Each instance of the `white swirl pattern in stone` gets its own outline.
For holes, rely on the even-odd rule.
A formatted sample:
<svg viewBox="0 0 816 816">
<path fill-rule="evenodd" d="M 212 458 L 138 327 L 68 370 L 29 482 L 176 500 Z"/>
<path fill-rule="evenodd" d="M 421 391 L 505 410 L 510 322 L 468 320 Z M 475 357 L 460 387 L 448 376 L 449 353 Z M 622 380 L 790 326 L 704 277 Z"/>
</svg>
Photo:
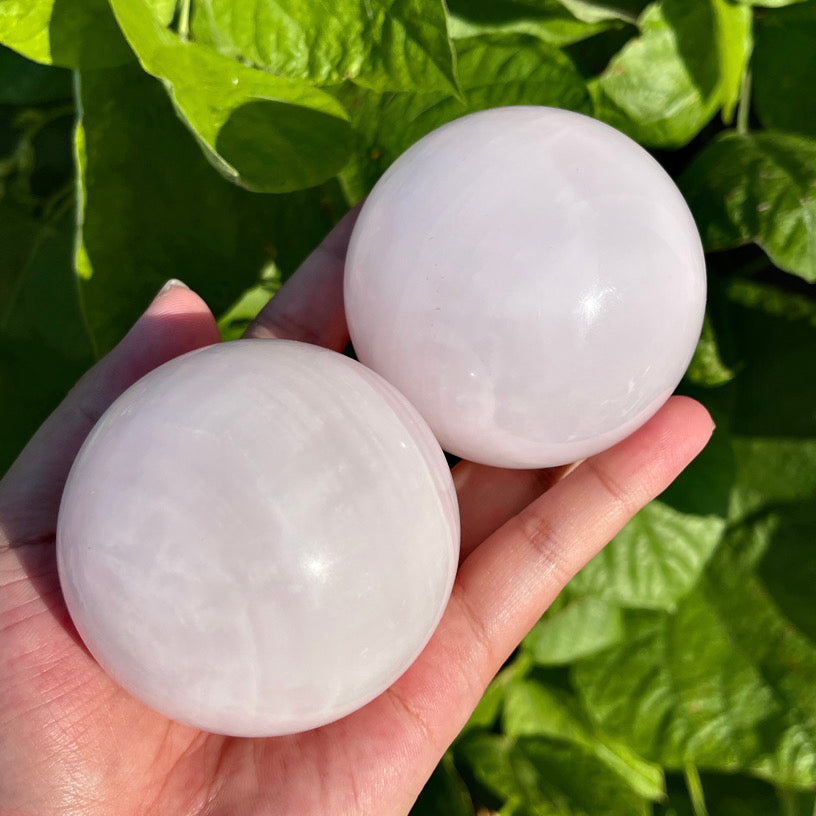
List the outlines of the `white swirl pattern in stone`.
<svg viewBox="0 0 816 816">
<path fill-rule="evenodd" d="M 332 351 L 292 341 L 241 340 L 192 352 L 155 369 L 121 396 L 96 425 L 74 464 L 63 496 L 58 527 L 58 569 L 68 608 L 82 638 L 103 668 L 129 692 L 163 714 L 209 731 L 244 736 L 275 735 L 305 730 L 341 717 L 380 694 L 410 665 L 432 634 L 447 602 L 458 562 L 459 524 L 455 490 L 442 452 L 423 420 L 396 390 L 358 363 Z"/>
<path fill-rule="evenodd" d="M 580 114 L 546 107 L 520 106 L 481 111 L 451 122 L 418 141 L 389 168 L 365 202 L 353 233 L 346 263 L 345 306 L 353 344 L 359 359 L 394 384 L 420 411 L 445 449 L 468 459 L 503 467 L 540 467 L 568 463 L 603 450 L 631 433 L 653 415 L 675 389 L 690 361 L 702 326 L 706 289 L 703 249 L 690 211 L 670 177 L 644 149 L 612 127 Z"/>
</svg>

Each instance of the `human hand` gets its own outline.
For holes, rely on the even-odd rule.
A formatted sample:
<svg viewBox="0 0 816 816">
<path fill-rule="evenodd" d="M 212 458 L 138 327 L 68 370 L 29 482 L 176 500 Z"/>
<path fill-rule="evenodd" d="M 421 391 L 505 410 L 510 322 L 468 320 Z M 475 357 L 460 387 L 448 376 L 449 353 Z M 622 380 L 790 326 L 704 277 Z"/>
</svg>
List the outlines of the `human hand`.
<svg viewBox="0 0 816 816">
<path fill-rule="evenodd" d="M 514 472 L 461 461 L 453 470 L 462 520 L 462 555 L 453 593 L 441 623 L 420 657 L 392 687 L 359 711 L 323 728 L 278 738 L 232 738 L 206 733 L 164 718 L 131 697 L 104 674 L 82 644 L 70 620 L 59 589 L 54 546 L 59 501 L 67 474 L 83 440 L 108 405 L 136 379 L 170 358 L 219 340 L 214 319 L 201 299 L 183 286 L 164 289 L 120 344 L 83 377 L 32 440 L 0 483 L 0 814 L 110 816 L 270 814 L 384 816 L 407 813 L 433 768 L 464 724 L 493 675 L 571 577 L 649 500 L 661 492 L 705 445 L 713 426 L 705 408 L 688 398 L 674 397 L 645 426 L 623 442 L 573 468 Z M 273 299 L 246 333 L 251 336 L 295 338 L 341 350 L 348 340 L 342 305 L 343 258 L 354 215 L 348 216 Z"/>
</svg>

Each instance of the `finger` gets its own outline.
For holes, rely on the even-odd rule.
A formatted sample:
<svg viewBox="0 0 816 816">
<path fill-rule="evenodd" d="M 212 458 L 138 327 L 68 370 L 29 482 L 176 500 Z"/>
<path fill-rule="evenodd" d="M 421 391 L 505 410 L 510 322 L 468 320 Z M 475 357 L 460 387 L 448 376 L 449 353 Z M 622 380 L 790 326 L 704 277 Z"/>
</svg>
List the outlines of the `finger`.
<svg viewBox="0 0 816 816">
<path fill-rule="evenodd" d="M 665 489 L 706 444 L 714 427 L 707 410 L 694 400 L 676 396 L 638 432 L 607 451 L 586 460 L 552 488 L 509 521 L 469 557 L 458 574 L 458 595 L 465 600 L 485 641 L 495 655 L 491 664 L 498 668 L 574 574 L 592 558 L 618 532 L 636 512 Z"/>
<path fill-rule="evenodd" d="M 342 351 L 349 339 L 343 303 L 343 275 L 347 248 L 353 227 L 360 209 L 359 205 L 347 213 L 281 289 L 273 297 L 246 330 L 244 337 L 255 338 L 275 338 L 299 340 Z"/>
<path fill-rule="evenodd" d="M 213 316 L 201 298 L 178 281 L 170 281 L 160 292 L 145 312 L 119 344 L 84 375 L 30 441 L 0 483 L 0 534 L 17 543 L 41 539 L 53 534 L 63 487 L 73 461 L 84 439 L 106 408 L 128 387 L 146 373 L 164 362 L 190 350 L 217 342 L 219 337 Z"/>
<path fill-rule="evenodd" d="M 453 469 L 452 473 L 458 499 L 461 524 L 460 562 L 464 560 L 474 548 L 563 477 L 574 466 L 568 465 L 552 468 L 533 470 L 516 470 L 497 468 L 462 460 Z"/>
<path fill-rule="evenodd" d="M 611 449 L 585 461 L 474 549 L 460 568 L 443 620 L 420 658 L 390 690 L 425 735 L 432 734 L 442 748 L 455 738 L 493 675 L 574 574 L 596 554 L 642 506 L 663 491 L 707 443 L 714 425 L 702 405 L 688 398 L 674 397 L 640 430 Z"/>
</svg>

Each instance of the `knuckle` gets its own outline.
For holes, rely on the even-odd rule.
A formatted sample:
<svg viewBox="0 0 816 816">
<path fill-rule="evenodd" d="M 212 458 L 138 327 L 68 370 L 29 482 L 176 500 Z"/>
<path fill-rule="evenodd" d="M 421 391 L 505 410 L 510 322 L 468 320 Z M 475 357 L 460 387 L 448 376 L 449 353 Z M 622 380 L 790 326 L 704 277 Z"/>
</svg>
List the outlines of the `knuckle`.
<svg viewBox="0 0 816 816">
<path fill-rule="evenodd" d="M 564 563 L 563 554 L 563 543 L 548 518 L 532 512 L 522 512 L 517 518 L 518 532 L 527 548 L 542 571 L 553 577 L 561 584 L 566 584 L 572 576 Z"/>
<path fill-rule="evenodd" d="M 595 480 L 600 485 L 606 496 L 616 511 L 627 517 L 633 515 L 642 504 L 641 497 L 617 481 L 610 471 L 594 459 L 588 459 L 585 463 Z"/>
</svg>

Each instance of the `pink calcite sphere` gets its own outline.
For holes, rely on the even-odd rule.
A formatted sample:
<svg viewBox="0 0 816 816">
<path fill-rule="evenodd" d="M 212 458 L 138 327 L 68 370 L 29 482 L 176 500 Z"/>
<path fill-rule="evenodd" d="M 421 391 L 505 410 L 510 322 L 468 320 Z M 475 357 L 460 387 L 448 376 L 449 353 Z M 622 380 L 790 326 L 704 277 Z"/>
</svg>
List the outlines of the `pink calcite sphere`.
<svg viewBox="0 0 816 816">
<path fill-rule="evenodd" d="M 546 107 L 520 106 L 481 111 L 449 123 L 418 141 L 389 168 L 366 200 L 353 233 L 346 264 L 345 305 L 353 345 L 360 360 L 390 381 L 418 408 L 445 449 L 462 457 L 496 466 L 527 468 L 564 464 L 597 453 L 630 434 L 656 412 L 680 382 L 695 349 L 704 316 L 706 285 L 703 250 L 691 213 L 671 178 L 645 150 L 617 130 L 584 115 Z"/>
<path fill-rule="evenodd" d="M 317 347 L 289 341 L 242 340 L 195 351 L 165 364 L 136 383 L 111 406 L 88 437 L 70 473 L 59 515 L 57 550 L 60 579 L 70 614 L 83 640 L 103 668 L 130 693 L 165 715 L 208 731 L 244 736 L 277 735 L 317 727 L 353 711 L 385 690 L 416 658 L 438 623 L 450 593 L 458 561 L 459 521 L 452 479 L 440 447 L 415 409 L 390 384 L 348 357 Z"/>
</svg>

